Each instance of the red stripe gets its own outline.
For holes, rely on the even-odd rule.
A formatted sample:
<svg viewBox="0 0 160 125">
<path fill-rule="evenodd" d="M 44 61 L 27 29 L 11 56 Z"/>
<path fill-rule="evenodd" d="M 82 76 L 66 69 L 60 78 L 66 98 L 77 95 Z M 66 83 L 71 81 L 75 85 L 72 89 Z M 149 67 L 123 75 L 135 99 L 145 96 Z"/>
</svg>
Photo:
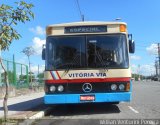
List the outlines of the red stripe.
<svg viewBox="0 0 160 125">
<path fill-rule="evenodd" d="M 58 72 L 56 71 L 57 74 L 59 79 L 61 79 L 61 77 L 60 77 Z"/>
<path fill-rule="evenodd" d="M 51 83 L 49 84 L 56 83 L 76 83 L 91 82 L 129 82 L 130 81 L 130 77 L 126 77 L 124 78 L 101 78 L 87 79 L 67 79 L 53 80 L 45 80 L 45 83 Z"/>
</svg>

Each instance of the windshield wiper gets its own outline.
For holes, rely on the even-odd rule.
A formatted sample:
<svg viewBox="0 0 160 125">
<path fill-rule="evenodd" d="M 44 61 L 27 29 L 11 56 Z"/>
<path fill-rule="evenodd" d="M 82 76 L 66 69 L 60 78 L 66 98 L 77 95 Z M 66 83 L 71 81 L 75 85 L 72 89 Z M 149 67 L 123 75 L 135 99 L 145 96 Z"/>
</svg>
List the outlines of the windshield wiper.
<svg viewBox="0 0 160 125">
<path fill-rule="evenodd" d="M 99 51 L 98 53 L 96 49 L 95 52 L 95 54 L 99 60 L 102 66 L 104 66 L 104 70 L 107 71 L 105 70 L 109 71 L 108 70 L 107 66 L 103 60 L 101 54 L 100 56 Z M 97 66 L 97 63 L 96 64 Z"/>
<path fill-rule="evenodd" d="M 68 73 L 69 71 L 72 67 L 70 67 L 70 65 L 72 66 L 81 66 L 81 58 L 80 58 L 80 65 L 78 61 L 78 57 L 80 55 L 80 53 L 77 54 L 74 56 L 73 61 L 71 63 L 69 63 L 70 65 L 67 65 L 69 67 L 65 69 L 65 73 Z M 72 63 L 73 62 L 73 63 Z"/>
</svg>

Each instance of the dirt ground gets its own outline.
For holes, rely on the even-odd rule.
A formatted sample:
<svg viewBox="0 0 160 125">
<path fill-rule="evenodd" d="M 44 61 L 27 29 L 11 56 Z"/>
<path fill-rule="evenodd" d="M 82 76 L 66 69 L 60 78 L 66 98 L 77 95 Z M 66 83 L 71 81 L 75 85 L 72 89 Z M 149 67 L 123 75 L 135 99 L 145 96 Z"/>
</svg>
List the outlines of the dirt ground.
<svg viewBox="0 0 160 125">
<path fill-rule="evenodd" d="M 35 87 L 31 89 L 32 88 L 21 88 L 17 89 L 14 87 L 10 86 L 9 89 L 9 97 L 13 97 L 23 95 L 30 93 L 39 92 L 44 91 L 43 87 Z M 0 99 L 2 99 L 4 97 L 5 93 L 5 87 L 0 87 Z"/>
</svg>

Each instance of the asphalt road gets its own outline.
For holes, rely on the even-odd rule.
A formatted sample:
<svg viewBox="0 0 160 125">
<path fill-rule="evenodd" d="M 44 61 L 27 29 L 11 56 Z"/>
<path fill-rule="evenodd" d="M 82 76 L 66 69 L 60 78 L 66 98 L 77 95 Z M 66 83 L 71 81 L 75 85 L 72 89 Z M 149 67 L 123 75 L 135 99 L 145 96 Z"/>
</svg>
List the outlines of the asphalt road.
<svg viewBox="0 0 160 125">
<path fill-rule="evenodd" d="M 39 120 L 34 123 L 36 125 L 44 125 L 42 124 L 49 125 L 53 125 L 51 124 L 58 125 L 58 124 L 65 125 L 70 125 L 75 124 L 79 125 L 84 123 L 91 124 L 98 124 L 101 120 L 93 120 L 96 119 L 146 119 L 160 119 L 160 82 L 142 81 L 140 82 L 133 82 L 133 97 L 132 101 L 128 103 L 124 102 L 121 103 L 117 105 L 112 105 L 103 103 L 95 104 L 72 105 L 67 105 L 59 106 L 61 105 L 54 106 L 52 112 L 47 116 L 42 119 L 44 120 Z M 86 119 L 88 120 L 83 120 Z"/>
</svg>

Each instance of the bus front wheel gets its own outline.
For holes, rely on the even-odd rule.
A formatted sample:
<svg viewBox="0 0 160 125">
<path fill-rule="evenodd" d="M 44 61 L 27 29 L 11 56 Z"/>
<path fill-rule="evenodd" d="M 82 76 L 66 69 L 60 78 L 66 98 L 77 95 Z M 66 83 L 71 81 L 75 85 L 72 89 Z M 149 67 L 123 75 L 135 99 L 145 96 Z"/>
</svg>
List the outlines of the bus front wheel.
<svg viewBox="0 0 160 125">
<path fill-rule="evenodd" d="M 120 103 L 121 102 L 110 102 L 110 104 L 115 104 L 116 105 Z"/>
</svg>

